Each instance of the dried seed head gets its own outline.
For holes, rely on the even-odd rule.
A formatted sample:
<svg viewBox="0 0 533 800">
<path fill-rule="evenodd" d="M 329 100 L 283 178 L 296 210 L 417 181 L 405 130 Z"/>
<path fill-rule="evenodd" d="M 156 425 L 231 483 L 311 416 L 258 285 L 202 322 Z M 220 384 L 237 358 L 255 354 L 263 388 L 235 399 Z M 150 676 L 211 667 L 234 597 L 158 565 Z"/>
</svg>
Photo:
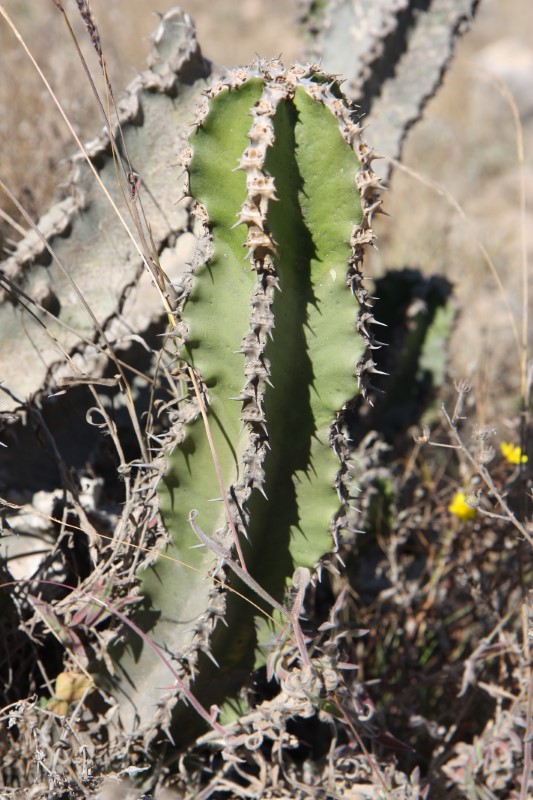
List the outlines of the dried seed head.
<svg viewBox="0 0 533 800">
<path fill-rule="evenodd" d="M 429 426 L 423 425 L 422 429 L 420 434 L 413 437 L 415 442 L 422 445 L 426 444 L 430 441 L 430 437 L 431 433 Z"/>
<path fill-rule="evenodd" d="M 85 24 L 86 29 L 89 35 L 94 48 L 99 58 L 101 66 L 103 65 L 103 55 L 101 41 L 94 17 L 88 0 L 77 0 L 77 5 L 81 16 Z"/>
<path fill-rule="evenodd" d="M 472 388 L 472 385 L 470 380 L 466 378 L 462 378 L 454 382 L 455 389 L 459 395 L 464 395 L 470 392 Z"/>
<path fill-rule="evenodd" d="M 481 448 L 477 456 L 477 459 L 479 463 L 484 465 L 490 463 L 494 459 L 496 452 L 495 448 L 490 445 Z"/>
<path fill-rule="evenodd" d="M 475 426 L 473 432 L 474 437 L 478 440 L 482 442 L 486 441 L 495 435 L 497 431 L 494 427 L 486 426 Z"/>
</svg>

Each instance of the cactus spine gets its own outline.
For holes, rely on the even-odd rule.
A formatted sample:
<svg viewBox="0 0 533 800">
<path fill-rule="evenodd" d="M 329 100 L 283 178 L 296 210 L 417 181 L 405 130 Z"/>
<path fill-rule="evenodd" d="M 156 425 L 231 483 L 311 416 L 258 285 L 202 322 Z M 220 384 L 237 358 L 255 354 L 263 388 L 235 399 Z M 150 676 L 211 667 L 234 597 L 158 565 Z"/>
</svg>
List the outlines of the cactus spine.
<svg viewBox="0 0 533 800">
<path fill-rule="evenodd" d="M 378 182 L 371 169 L 372 157 L 335 80 L 314 67 L 293 66 L 288 72 L 277 59 L 237 70 L 207 93 L 187 155 L 190 193 L 198 203 L 196 212 L 203 224 L 207 259 L 194 270 L 176 334 L 181 363 L 193 369 L 200 384 L 235 528 L 246 537 L 245 552 L 249 572 L 276 598 L 281 599 L 295 567 L 315 568 L 322 556 L 336 547 L 338 534 L 345 525 L 350 480 L 342 413 L 374 366 L 367 354 L 372 341 L 361 271 L 364 246 L 372 241 L 371 215 L 379 209 Z M 197 399 L 187 383 L 188 394 L 180 401 L 166 476 L 158 488 L 163 519 L 172 539 L 165 554 L 194 565 L 201 575 L 160 557 L 140 575 L 142 593 L 158 619 L 149 634 L 195 675 L 198 649 L 208 649 L 218 665 L 208 686 L 200 674 L 194 685 L 206 703 L 218 702 L 242 680 L 242 665 L 253 666 L 255 637 L 251 611 L 230 596 L 226 606 L 220 589 L 204 575 L 223 575 L 220 562 L 211 551 L 189 549 L 199 543 L 188 521 L 192 509 L 198 510 L 198 523 L 208 536 L 229 550 L 232 543 L 220 493 Z M 121 664 L 132 684 L 125 690 L 137 712 L 146 701 L 147 669 L 158 692 L 169 680 L 151 652 L 134 658 L 124 653 Z M 209 638 L 220 615 L 229 623 L 229 633 Z"/>
</svg>

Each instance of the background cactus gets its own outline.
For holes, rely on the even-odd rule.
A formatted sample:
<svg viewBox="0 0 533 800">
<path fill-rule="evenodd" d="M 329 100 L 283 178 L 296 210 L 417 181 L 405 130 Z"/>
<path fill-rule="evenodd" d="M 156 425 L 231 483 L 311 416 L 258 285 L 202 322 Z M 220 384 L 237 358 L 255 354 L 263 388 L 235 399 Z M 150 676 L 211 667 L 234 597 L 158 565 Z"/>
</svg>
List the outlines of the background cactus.
<svg viewBox="0 0 533 800">
<path fill-rule="evenodd" d="M 366 124 L 372 130 L 372 142 L 376 151 L 399 159 L 407 132 L 420 117 L 426 104 L 439 88 L 445 68 L 452 56 L 457 35 L 468 26 L 479 4 L 479 0 L 432 0 L 419 4 L 404 0 L 333 0 L 323 3 L 301 0 L 304 20 L 310 32 L 308 58 L 319 58 L 323 69 L 345 78 L 344 92 L 357 105 Z M 390 163 L 379 164 L 378 174 L 384 177 L 390 175 Z"/>
<path fill-rule="evenodd" d="M 210 90 L 190 140 L 192 153 L 187 157 L 191 195 L 198 201 L 197 213 L 204 221 L 209 259 L 193 271 L 192 282 L 175 335 L 183 365 L 195 370 L 208 410 L 208 418 L 234 525 L 243 540 L 247 567 L 263 588 L 280 602 L 293 571 L 300 566 L 314 569 L 322 556 L 336 546 L 338 532 L 346 526 L 349 474 L 343 413 L 373 364 L 365 349 L 371 344 L 371 322 L 360 271 L 365 245 L 372 241 L 371 218 L 379 207 L 378 182 L 371 169 L 372 154 L 360 137 L 359 128 L 334 79 L 314 67 L 294 67 L 286 71 L 279 61 L 262 61 L 250 69 L 240 69 Z M 210 571 L 221 577 L 220 565 L 211 551 L 190 549 L 199 543 L 188 519 L 193 508 L 204 533 L 229 550 L 232 542 L 220 493 L 204 424 L 190 382 L 188 396 L 181 397 L 171 445 L 180 442 L 168 458 L 168 471 L 158 490 L 165 524 L 173 542 L 139 577 L 147 608 L 159 618 L 149 634 L 173 656 L 193 661 L 190 648 L 207 647 L 218 665 L 207 684 L 203 668 L 200 695 L 205 705 L 223 701 L 230 688 L 236 689 L 253 663 L 254 626 L 243 600 L 230 600 L 228 635 L 217 634 L 214 645 L 205 637 L 221 608 L 220 590 L 203 576 Z M 163 663 L 144 645 L 142 656 L 136 643 L 133 658 L 125 652 L 119 662 L 129 681 L 123 688 L 137 717 L 152 724 L 149 705 L 168 705 L 159 690 L 168 680 Z M 167 556 L 194 564 L 198 572 L 179 566 Z"/>
</svg>

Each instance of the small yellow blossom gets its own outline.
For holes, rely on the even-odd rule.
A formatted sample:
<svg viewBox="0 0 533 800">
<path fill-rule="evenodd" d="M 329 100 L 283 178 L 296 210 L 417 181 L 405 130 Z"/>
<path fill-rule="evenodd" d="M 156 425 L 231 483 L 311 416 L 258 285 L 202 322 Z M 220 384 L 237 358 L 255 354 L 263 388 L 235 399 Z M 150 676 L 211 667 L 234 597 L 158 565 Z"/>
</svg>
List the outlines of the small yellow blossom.
<svg viewBox="0 0 533 800">
<path fill-rule="evenodd" d="M 501 453 L 508 462 L 515 465 L 524 464 L 528 462 L 528 456 L 522 453 L 521 447 L 508 442 L 502 442 L 500 446 Z"/>
<path fill-rule="evenodd" d="M 448 508 L 448 511 L 458 517 L 460 520 L 465 521 L 473 519 L 477 515 L 477 510 L 471 506 L 467 504 L 464 492 L 456 492 Z"/>
<path fill-rule="evenodd" d="M 65 717 L 68 712 L 69 704 L 82 699 L 88 692 L 92 685 L 92 679 L 88 675 L 77 672 L 62 672 L 57 676 L 55 686 L 55 696 L 47 702 L 46 707 L 53 712 Z"/>
</svg>

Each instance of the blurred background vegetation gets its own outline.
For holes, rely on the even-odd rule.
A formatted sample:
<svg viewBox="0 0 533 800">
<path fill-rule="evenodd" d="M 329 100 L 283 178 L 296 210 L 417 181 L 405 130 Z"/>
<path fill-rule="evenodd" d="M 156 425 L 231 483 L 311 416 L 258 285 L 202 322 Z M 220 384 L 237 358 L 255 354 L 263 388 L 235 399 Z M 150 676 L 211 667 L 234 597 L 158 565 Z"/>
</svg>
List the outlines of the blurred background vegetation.
<svg viewBox="0 0 533 800">
<path fill-rule="evenodd" d="M 407 139 L 403 163 L 444 187 L 466 211 L 471 224 L 466 224 L 434 190 L 396 170 L 384 205 L 391 216 L 378 226 L 379 248 L 367 261 L 369 277 L 379 277 L 384 269 L 411 266 L 446 276 L 453 284 L 460 312 L 455 329 L 450 366 L 451 377 L 470 376 L 475 382 L 480 423 L 495 415 L 515 413 L 518 371 L 508 316 L 499 291 L 479 252 L 479 241 L 488 248 L 508 293 L 513 314 L 521 315 L 519 180 L 514 117 L 496 81 L 505 80 L 517 103 L 526 143 L 525 179 L 530 202 L 533 183 L 533 95 L 530 90 L 533 73 L 533 4 L 528 0 L 483 0 L 472 30 L 459 42 L 458 53 L 441 89 Z M 7 26 L 0 25 L 0 105 L 0 173 L 35 220 L 59 193 L 69 171 L 65 157 L 73 152 L 70 137 L 29 62 Z M 205 56 L 228 67 L 252 61 L 255 55 L 271 56 L 281 54 L 286 63 L 296 59 L 306 45 L 297 21 L 298 3 L 281 0 L 184 0 L 180 5 L 194 17 Z M 60 98 L 74 126 L 87 141 L 95 136 L 96 108 L 75 53 L 52 0 L 37 3 L 26 0 L 8 0 L 4 4 Z M 175 5 L 169 0 L 93 0 L 92 7 L 101 32 L 111 81 L 118 95 L 145 63 L 157 14 Z M 72 1 L 66 4 L 86 58 L 98 80 L 98 64 Z M 8 245 L 19 238 L 10 226 L 0 219 L 0 239 Z M 533 250 L 533 222 L 530 214 L 527 221 L 527 251 Z M 16 213 L 2 196 L 0 206 L 20 222 Z M 367 139 L 372 144 L 372 130 L 367 130 Z"/>
</svg>

